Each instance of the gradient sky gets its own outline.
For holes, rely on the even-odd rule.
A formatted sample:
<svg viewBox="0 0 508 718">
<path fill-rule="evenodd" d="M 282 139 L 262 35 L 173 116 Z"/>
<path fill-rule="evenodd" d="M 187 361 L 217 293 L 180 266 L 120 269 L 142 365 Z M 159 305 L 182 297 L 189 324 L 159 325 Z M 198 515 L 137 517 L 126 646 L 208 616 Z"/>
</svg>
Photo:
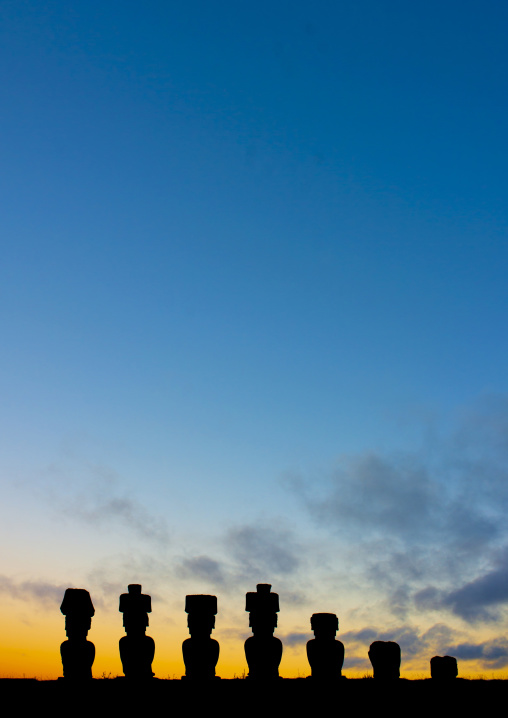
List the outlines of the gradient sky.
<svg viewBox="0 0 508 718">
<path fill-rule="evenodd" d="M 186 636 L 185 593 L 212 593 L 218 595 L 219 676 L 241 675 L 246 667 L 241 643 L 249 634 L 243 596 L 259 582 L 271 582 L 282 603 L 277 632 L 285 644 L 281 675 L 309 674 L 305 653 L 312 612 L 338 613 L 347 676 L 368 672 L 367 647 L 377 637 L 400 641 L 403 675 L 429 675 L 429 657 L 448 652 L 458 657 L 460 674 L 502 675 L 508 665 L 508 359 L 507 306 L 508 6 L 500 0 L 367 0 L 265 1 L 1 0 L 0 9 L 1 139 L 0 423 L 1 455 L 0 675 L 60 676 L 59 644 L 65 637 L 60 602 L 67 585 L 88 588 L 97 609 L 89 637 L 98 647 L 94 675 L 121 673 L 117 643 L 123 632 L 117 597 L 133 581 L 154 597 L 149 633 L 156 639 L 155 672 L 160 677 L 183 675 L 180 643 Z"/>
</svg>

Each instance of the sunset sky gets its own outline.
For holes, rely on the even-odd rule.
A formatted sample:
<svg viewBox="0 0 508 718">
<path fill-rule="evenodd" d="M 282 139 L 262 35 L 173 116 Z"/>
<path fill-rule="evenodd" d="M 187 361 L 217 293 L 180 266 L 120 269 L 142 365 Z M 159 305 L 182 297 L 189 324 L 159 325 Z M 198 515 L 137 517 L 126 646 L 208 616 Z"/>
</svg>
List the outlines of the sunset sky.
<svg viewBox="0 0 508 718">
<path fill-rule="evenodd" d="M 0 534 L 0 676 L 62 676 L 58 645 L 66 638 L 60 604 L 66 587 L 89 589 L 96 611 L 89 637 L 96 645 L 94 676 L 122 674 L 117 642 L 124 634 L 117 599 L 130 583 L 141 583 L 153 606 L 148 633 L 156 640 L 155 674 L 161 678 L 184 675 L 181 644 L 186 635 L 185 594 L 214 593 L 219 607 L 214 635 L 222 647 L 216 674 L 228 678 L 246 671 L 243 642 L 250 634 L 244 594 L 267 582 L 281 596 L 278 635 L 284 643 L 281 676 L 309 675 L 305 652 L 312 612 L 336 612 L 346 653 L 345 675 L 370 673 L 367 648 L 377 638 L 401 643 L 403 676 L 429 675 L 429 657 L 448 653 L 458 658 L 460 675 L 508 675 L 508 210 L 508 5 L 503 0 L 185 0 L 1 0 L 0 5 L 1 142 L 0 367 Z"/>
</svg>

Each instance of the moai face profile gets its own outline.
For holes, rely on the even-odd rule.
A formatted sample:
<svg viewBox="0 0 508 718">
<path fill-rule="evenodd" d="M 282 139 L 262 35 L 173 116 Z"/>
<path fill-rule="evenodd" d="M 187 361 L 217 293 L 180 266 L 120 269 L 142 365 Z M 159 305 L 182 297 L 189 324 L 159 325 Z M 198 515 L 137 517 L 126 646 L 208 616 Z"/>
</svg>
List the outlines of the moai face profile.
<svg viewBox="0 0 508 718">
<path fill-rule="evenodd" d="M 431 678 L 439 680 L 452 680 L 458 677 L 458 669 L 456 657 L 448 656 L 441 657 L 439 656 L 433 656 L 430 661 Z"/>
<path fill-rule="evenodd" d="M 119 606 L 119 611 L 123 613 L 123 624 L 127 634 L 133 633 L 144 634 L 149 624 L 148 613 L 151 612 L 151 596 L 141 593 L 142 586 L 138 584 L 128 584 L 128 593 L 120 595 Z"/>
<path fill-rule="evenodd" d="M 388 641 L 376 641 L 371 644 L 368 653 L 373 669 L 375 679 L 398 679 L 400 675 L 401 653 L 399 643 Z"/>
<path fill-rule="evenodd" d="M 252 629 L 253 635 L 272 635 L 277 625 L 277 614 L 279 611 L 279 597 L 277 593 L 271 592 L 271 584 L 258 584 L 256 587 L 256 592 L 248 592 L 246 595 L 246 606 L 245 610 L 249 613 L 249 625 Z"/>
<path fill-rule="evenodd" d="M 67 588 L 60 609 L 65 616 L 65 628 L 68 639 L 61 644 L 60 650 L 63 668 L 64 678 L 77 680 L 92 679 L 91 671 L 95 656 L 95 646 L 86 639 L 89 630 L 91 626 L 91 620 L 95 612 L 89 592 L 84 589 Z"/>
<path fill-rule="evenodd" d="M 312 629 L 317 640 L 318 639 L 325 639 L 334 640 L 339 627 L 339 623 L 336 614 L 326 613 L 318 613 L 312 615 L 310 620 Z"/>
<path fill-rule="evenodd" d="M 187 621 L 190 637 L 183 642 L 182 649 L 186 673 L 185 678 L 200 681 L 215 680 L 215 669 L 219 656 L 220 648 L 218 642 L 211 638 L 211 633 L 215 625 L 215 617 L 217 613 L 217 597 L 210 595 L 186 595 L 185 610 L 188 615 Z"/>
<path fill-rule="evenodd" d="M 65 616 L 65 628 L 67 637 L 71 640 L 85 640 L 91 625 L 91 619 L 95 612 L 89 592 L 84 589 L 68 588 L 65 592 L 63 600 L 60 609 Z"/>
<path fill-rule="evenodd" d="M 194 638 L 209 638 L 215 626 L 215 619 L 217 612 L 217 600 L 216 596 L 208 595 L 186 595 L 185 611 L 188 614 L 187 623 L 190 635 Z"/>
</svg>

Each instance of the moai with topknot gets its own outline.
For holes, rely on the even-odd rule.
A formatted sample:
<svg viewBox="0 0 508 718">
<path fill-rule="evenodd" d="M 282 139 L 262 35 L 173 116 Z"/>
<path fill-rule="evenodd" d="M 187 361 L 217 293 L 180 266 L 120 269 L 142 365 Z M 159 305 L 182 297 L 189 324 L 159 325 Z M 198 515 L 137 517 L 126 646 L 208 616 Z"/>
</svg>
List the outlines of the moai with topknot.
<svg viewBox="0 0 508 718">
<path fill-rule="evenodd" d="M 91 625 L 91 620 L 95 612 L 89 592 L 85 589 L 67 588 L 60 609 L 65 618 L 65 629 L 68 639 L 61 644 L 60 649 L 64 679 L 79 680 L 92 680 L 92 667 L 95 657 L 95 645 L 86 638 Z"/>
<path fill-rule="evenodd" d="M 127 679 L 153 679 L 152 665 L 155 649 L 155 644 L 153 639 L 145 634 L 149 623 L 148 615 L 151 611 L 151 596 L 141 593 L 142 586 L 137 584 L 129 584 L 128 593 L 120 594 L 119 611 L 123 613 L 123 625 L 125 629 L 126 635 L 120 639 L 119 644 L 120 655 L 124 674 Z"/>
<path fill-rule="evenodd" d="M 249 669 L 248 678 L 259 680 L 269 680 L 279 678 L 278 670 L 282 655 L 283 647 L 281 641 L 273 635 L 277 622 L 277 614 L 279 610 L 279 597 L 277 593 L 271 593 L 271 584 L 258 584 L 256 592 L 247 592 L 246 597 L 246 610 L 249 614 L 249 625 L 252 629 L 253 635 L 246 640 L 244 645 L 246 658 Z"/>
<path fill-rule="evenodd" d="M 455 657 L 449 656 L 433 656 L 430 661 L 431 678 L 441 680 L 451 680 L 457 678 L 458 670 L 457 661 Z"/>
<path fill-rule="evenodd" d="M 215 624 L 215 617 L 217 613 L 217 597 L 212 595 L 186 595 L 185 610 L 188 615 L 187 621 L 190 637 L 183 642 L 182 647 L 185 670 L 185 678 L 200 681 L 212 680 L 216 678 L 215 671 L 219 656 L 220 648 L 219 643 L 210 637 Z"/>
<path fill-rule="evenodd" d="M 344 660 L 344 646 L 342 642 L 335 639 L 339 624 L 336 614 L 326 613 L 312 614 L 310 621 L 315 638 L 308 641 L 306 647 L 308 660 L 311 667 L 311 678 L 319 680 L 334 681 L 342 678 L 342 668 Z"/>
<path fill-rule="evenodd" d="M 401 652 L 399 644 L 391 641 L 375 641 L 370 646 L 368 653 L 373 669 L 373 675 L 374 679 L 379 679 L 383 680 L 390 679 L 398 679 L 400 676 Z"/>
</svg>

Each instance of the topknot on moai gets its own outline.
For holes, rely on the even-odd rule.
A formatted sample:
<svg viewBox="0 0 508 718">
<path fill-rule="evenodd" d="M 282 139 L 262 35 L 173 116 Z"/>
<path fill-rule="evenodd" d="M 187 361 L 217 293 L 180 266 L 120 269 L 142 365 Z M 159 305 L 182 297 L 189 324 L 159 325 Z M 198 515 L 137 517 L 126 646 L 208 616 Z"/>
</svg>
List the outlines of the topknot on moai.
<svg viewBox="0 0 508 718">
<path fill-rule="evenodd" d="M 145 635 L 146 629 L 149 624 L 148 613 L 151 613 L 151 596 L 141 592 L 142 586 L 138 584 L 128 584 L 128 593 L 120 594 L 119 605 L 119 611 L 123 613 L 123 625 L 127 635 L 120 639 L 119 646 L 124 675 L 128 678 L 135 679 L 144 679 L 153 677 L 151 665 L 154 657 L 155 643 L 151 637 Z"/>
<path fill-rule="evenodd" d="M 456 658 L 451 656 L 433 656 L 430 661 L 431 678 L 441 680 L 452 680 L 458 677 L 458 667 Z"/>
<path fill-rule="evenodd" d="M 245 652 L 249 670 L 248 677 L 263 680 L 279 678 L 278 670 L 283 650 L 281 641 L 273 635 L 277 622 L 277 614 L 279 610 L 279 594 L 271 592 L 271 584 L 258 584 L 255 592 L 247 592 L 246 597 L 246 610 L 249 614 L 249 625 L 252 629 L 253 635 L 245 641 Z"/>
<path fill-rule="evenodd" d="M 185 610 L 188 615 L 187 621 L 190 637 L 183 642 L 182 649 L 186 672 L 185 678 L 197 680 L 210 680 L 215 678 L 215 670 L 220 651 L 219 643 L 211 637 L 211 633 L 215 626 L 215 617 L 217 613 L 217 596 L 201 594 L 197 595 L 186 595 Z"/>
<path fill-rule="evenodd" d="M 307 641 L 307 655 L 311 668 L 312 678 L 320 680 L 336 680 L 342 678 L 342 668 L 344 660 L 344 646 L 341 641 L 335 640 L 336 633 L 339 627 L 339 623 L 336 614 L 328 613 L 318 613 L 312 615 L 310 622 L 315 638 Z"/>
<path fill-rule="evenodd" d="M 85 589 L 67 588 L 60 609 L 65 616 L 65 629 L 68 639 L 61 644 L 60 649 L 64 678 L 76 680 L 87 680 L 92 679 L 92 667 L 95 657 L 95 645 L 86 639 L 95 611 L 89 592 Z"/>
<path fill-rule="evenodd" d="M 375 641 L 370 646 L 368 653 L 373 669 L 374 679 L 398 679 L 400 676 L 401 650 L 398 643 L 390 641 Z"/>
</svg>

